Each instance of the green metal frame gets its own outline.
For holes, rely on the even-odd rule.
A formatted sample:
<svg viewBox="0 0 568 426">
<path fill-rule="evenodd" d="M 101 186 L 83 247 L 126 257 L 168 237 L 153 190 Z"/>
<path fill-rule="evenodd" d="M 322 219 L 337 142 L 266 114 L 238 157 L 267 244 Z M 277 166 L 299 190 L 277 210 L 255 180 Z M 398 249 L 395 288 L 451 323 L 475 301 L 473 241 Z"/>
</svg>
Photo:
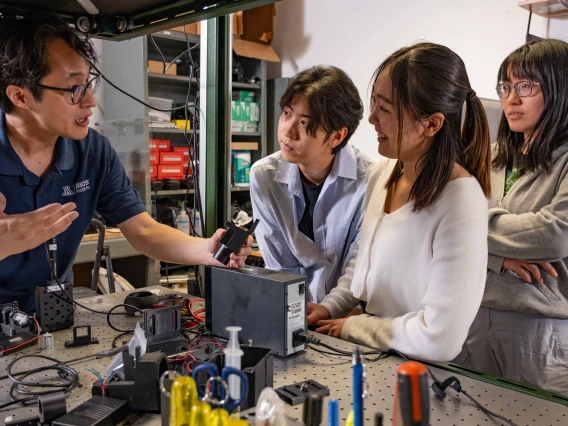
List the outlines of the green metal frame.
<svg viewBox="0 0 568 426">
<path fill-rule="evenodd" d="M 423 363 L 452 373 L 457 374 L 502 387 L 535 397 L 564 405 L 568 405 L 568 397 L 531 386 L 509 380 L 499 377 L 489 375 L 482 372 L 467 368 L 451 362 L 445 363 L 422 362 Z"/>
<path fill-rule="evenodd" d="M 68 22 L 75 24 L 76 19 L 80 16 L 91 17 L 97 25 L 91 32 L 91 37 L 117 41 L 125 40 L 183 25 L 227 15 L 236 12 L 274 3 L 279 0 L 180 0 L 171 2 L 167 5 L 121 17 L 105 15 L 103 9 L 99 15 L 92 17 L 86 13 L 78 15 L 62 11 L 49 10 L 44 6 L 45 0 L 39 0 L 32 5 L 20 6 L 4 3 L 0 0 L 0 12 L 6 14 L 13 14 L 24 15 L 30 10 L 55 13 Z M 121 18 L 126 20 L 128 27 L 124 32 L 119 32 L 116 23 Z"/>
<path fill-rule="evenodd" d="M 231 54 L 231 43 L 230 16 L 223 16 L 207 21 L 207 56 L 206 119 L 206 130 L 205 149 L 206 153 L 205 188 L 205 236 L 211 236 L 217 228 L 222 227 L 226 219 L 227 204 L 230 190 L 227 177 L 229 144 L 228 137 L 228 120 L 230 72 L 229 66 Z"/>
</svg>

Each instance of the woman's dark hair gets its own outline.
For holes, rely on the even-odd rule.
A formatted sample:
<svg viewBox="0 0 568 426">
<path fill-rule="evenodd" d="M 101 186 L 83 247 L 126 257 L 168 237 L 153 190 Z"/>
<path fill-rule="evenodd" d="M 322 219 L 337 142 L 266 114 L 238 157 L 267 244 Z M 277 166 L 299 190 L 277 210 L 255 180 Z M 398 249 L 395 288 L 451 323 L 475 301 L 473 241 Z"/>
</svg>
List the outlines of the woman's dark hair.
<svg viewBox="0 0 568 426">
<path fill-rule="evenodd" d="M 568 43 L 560 40 L 546 39 L 537 41 L 524 45 L 513 52 L 504 60 L 499 69 L 498 81 L 508 81 L 513 77 L 539 83 L 543 94 L 544 106 L 542 113 L 528 137 L 532 140 L 534 133 L 538 130 L 537 134 L 525 155 L 521 155 L 521 151 L 525 142 L 525 137 L 523 133 L 511 131 L 504 112 L 501 118 L 497 137 L 498 151 L 493 161 L 494 167 L 505 167 L 510 157 L 516 157 L 521 168 L 525 171 L 533 171 L 539 168 L 543 168 L 548 172 L 552 158 L 552 153 L 560 146 L 568 142 Z"/>
<path fill-rule="evenodd" d="M 345 146 L 357 128 L 363 116 L 364 108 L 358 90 L 346 73 L 336 67 L 319 65 L 305 70 L 296 75 L 289 84 L 280 101 L 281 108 L 290 107 L 296 97 L 301 96 L 309 109 L 310 119 L 306 130 L 309 135 L 315 137 L 317 130 L 321 128 L 326 134 L 326 139 L 330 137 L 332 133 L 345 127 L 349 131 L 341 143 L 331 151 L 334 155 Z"/>
<path fill-rule="evenodd" d="M 372 79 L 373 87 L 380 73 L 388 72 L 392 83 L 393 95 L 398 121 L 398 145 L 400 150 L 403 126 L 403 112 L 406 111 L 417 120 L 421 120 L 435 113 L 440 113 L 444 115 L 443 125 L 435 135 L 431 146 L 417 164 L 417 179 L 410 192 L 410 199 L 414 199 L 414 210 L 418 211 L 429 206 L 437 200 L 450 179 L 454 164 L 458 163 L 477 179 L 487 197 L 490 193 L 490 175 L 491 159 L 489 130 L 484 108 L 470 85 L 464 63 L 459 56 L 447 47 L 431 43 L 420 43 L 396 51 L 381 64 L 375 72 Z M 392 186 L 402 176 L 403 164 L 399 159 L 387 183 L 387 188 Z M 466 107 L 464 123 L 462 127 L 464 101 Z"/>
<path fill-rule="evenodd" d="M 58 16 L 42 13 L 34 13 L 23 18 L 7 17 L 0 19 L 0 108 L 6 113 L 12 113 L 15 107 L 6 93 L 7 86 L 12 85 L 28 88 L 36 100 L 41 101 L 42 89 L 36 86 L 50 72 L 47 55 L 47 45 L 55 39 L 62 39 L 74 50 L 92 64 L 96 64 L 96 55 L 93 47 L 89 41 L 80 37 L 65 23 Z"/>
</svg>

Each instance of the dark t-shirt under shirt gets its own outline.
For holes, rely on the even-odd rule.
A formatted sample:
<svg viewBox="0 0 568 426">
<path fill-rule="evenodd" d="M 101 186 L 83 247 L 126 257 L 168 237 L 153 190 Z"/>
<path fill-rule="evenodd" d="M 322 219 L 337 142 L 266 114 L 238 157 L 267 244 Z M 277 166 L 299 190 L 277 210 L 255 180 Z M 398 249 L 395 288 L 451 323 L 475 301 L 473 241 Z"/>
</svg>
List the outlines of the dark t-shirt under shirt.
<svg viewBox="0 0 568 426">
<path fill-rule="evenodd" d="M 305 202 L 305 207 L 303 215 L 299 223 L 299 230 L 314 242 L 313 215 L 315 206 L 325 182 L 325 181 L 318 185 L 310 185 L 300 171 Z"/>
</svg>

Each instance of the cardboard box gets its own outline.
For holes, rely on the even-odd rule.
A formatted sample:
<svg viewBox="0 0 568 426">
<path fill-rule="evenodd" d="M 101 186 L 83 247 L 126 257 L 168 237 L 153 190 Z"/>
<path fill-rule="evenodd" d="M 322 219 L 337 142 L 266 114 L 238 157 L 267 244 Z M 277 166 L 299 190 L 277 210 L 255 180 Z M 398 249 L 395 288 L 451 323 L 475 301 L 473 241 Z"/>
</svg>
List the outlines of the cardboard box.
<svg viewBox="0 0 568 426">
<path fill-rule="evenodd" d="M 232 142 L 231 144 L 231 148 L 233 151 L 246 150 L 250 151 L 257 150 L 259 149 L 259 145 L 258 142 Z"/>
<path fill-rule="evenodd" d="M 198 23 L 188 24 L 182 26 L 171 28 L 170 31 L 182 32 L 183 33 L 184 32 L 184 28 L 185 26 L 185 31 L 187 34 L 200 35 L 200 22 L 196 22 Z"/>
<path fill-rule="evenodd" d="M 237 55 L 259 59 L 274 62 L 280 62 L 280 59 L 271 46 L 274 37 L 273 22 L 276 12 L 275 5 L 271 4 L 240 12 L 233 14 L 233 35 L 238 34 L 233 40 L 233 50 Z"/>
<path fill-rule="evenodd" d="M 259 123 L 255 121 L 243 121 L 242 124 L 241 128 L 241 132 L 258 132 L 258 125 Z"/>
<path fill-rule="evenodd" d="M 156 151 L 158 150 L 158 146 L 160 141 L 159 139 L 150 139 L 149 142 L 149 147 L 150 151 Z"/>
<path fill-rule="evenodd" d="M 160 152 L 159 160 L 159 164 L 162 165 L 179 165 L 183 164 L 184 160 L 184 157 L 183 152 Z"/>
<path fill-rule="evenodd" d="M 156 180 L 157 176 L 157 165 L 150 165 L 150 179 L 152 180 Z"/>
<path fill-rule="evenodd" d="M 163 62 L 160 61 L 148 60 L 148 72 L 150 73 L 154 73 L 163 74 Z M 176 75 L 177 71 L 177 64 L 174 63 L 167 69 L 165 74 L 170 75 Z M 166 66 L 170 65 L 166 62 Z"/>
<path fill-rule="evenodd" d="M 239 121 L 242 120 L 242 116 L 241 107 L 242 103 L 239 101 L 231 101 L 231 120 L 235 121 Z"/>
<path fill-rule="evenodd" d="M 180 163 L 179 165 L 158 165 L 158 171 L 157 175 L 158 179 L 181 179 L 183 176 L 183 167 Z"/>
<path fill-rule="evenodd" d="M 149 161 L 150 165 L 155 165 L 159 164 L 159 153 L 156 151 L 150 151 L 149 156 Z"/>
<path fill-rule="evenodd" d="M 243 124 L 244 122 L 240 120 L 232 120 L 231 123 L 231 131 L 237 133 L 242 131 Z"/>
<path fill-rule="evenodd" d="M 196 23 L 175 27 L 168 31 L 184 32 L 184 27 L 187 34 L 201 35 L 201 29 L 200 22 L 196 22 Z M 239 24 L 237 16 L 233 16 L 233 35 L 238 35 Z M 242 21 L 241 24 L 242 26 Z"/>
<path fill-rule="evenodd" d="M 254 91 L 247 91 L 241 90 L 239 91 L 233 91 L 232 94 L 232 100 L 237 101 L 253 102 L 255 101 L 255 97 L 256 95 Z"/>
<path fill-rule="evenodd" d="M 170 147 L 170 140 L 159 140 L 158 147 L 158 151 L 162 152 L 163 151 L 169 152 L 171 150 Z"/>
<path fill-rule="evenodd" d="M 251 118 L 251 111 L 250 102 L 247 102 L 241 101 L 241 121 L 252 121 Z"/>
<path fill-rule="evenodd" d="M 259 103 L 253 102 L 249 102 L 248 104 L 250 111 L 250 117 L 249 121 L 260 121 L 260 107 Z"/>
<path fill-rule="evenodd" d="M 190 167 L 184 167 L 183 170 L 183 176 L 185 179 L 186 175 L 188 177 L 192 176 L 192 168 Z"/>
<path fill-rule="evenodd" d="M 191 129 L 191 120 L 184 120 L 178 119 L 176 120 L 171 120 L 171 122 L 175 124 L 179 129 L 183 130 L 185 125 L 188 131 L 189 130 Z"/>
<path fill-rule="evenodd" d="M 172 152 L 183 153 L 184 163 L 187 163 L 189 160 L 189 148 L 187 147 L 172 147 Z"/>
</svg>

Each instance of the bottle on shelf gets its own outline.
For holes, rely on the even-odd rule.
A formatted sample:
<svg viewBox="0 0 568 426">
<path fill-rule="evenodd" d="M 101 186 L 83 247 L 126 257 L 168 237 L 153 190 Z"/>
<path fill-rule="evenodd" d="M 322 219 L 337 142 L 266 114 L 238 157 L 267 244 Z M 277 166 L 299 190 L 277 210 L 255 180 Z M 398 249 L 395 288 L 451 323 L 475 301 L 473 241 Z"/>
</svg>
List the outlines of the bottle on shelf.
<svg viewBox="0 0 568 426">
<path fill-rule="evenodd" d="M 183 232 L 188 235 L 190 234 L 190 224 L 189 217 L 186 212 L 185 208 L 181 208 L 180 212 L 176 217 L 176 223 L 177 229 Z"/>
</svg>

